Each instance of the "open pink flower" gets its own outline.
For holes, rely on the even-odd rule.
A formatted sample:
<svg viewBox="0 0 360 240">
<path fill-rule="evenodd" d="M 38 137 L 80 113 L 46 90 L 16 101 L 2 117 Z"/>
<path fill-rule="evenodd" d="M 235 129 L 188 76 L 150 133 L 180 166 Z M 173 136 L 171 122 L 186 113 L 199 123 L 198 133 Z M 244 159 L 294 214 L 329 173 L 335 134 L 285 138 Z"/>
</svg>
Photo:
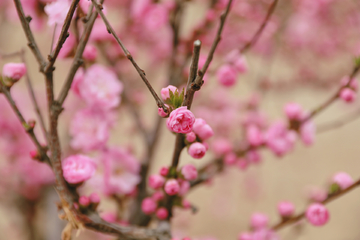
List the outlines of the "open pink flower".
<svg viewBox="0 0 360 240">
<path fill-rule="evenodd" d="M 58 0 L 56 1 L 55 1 L 46 5 L 44 9 L 46 14 L 49 16 L 48 23 L 50 26 L 57 24 L 62 25 L 67 15 L 67 13 L 70 7 L 70 2 L 66 0 Z"/>
<path fill-rule="evenodd" d="M 164 189 L 167 194 L 171 196 L 174 195 L 175 195 L 179 192 L 180 188 L 180 186 L 177 180 L 175 179 L 169 179 L 165 184 L 165 185 Z"/>
<path fill-rule="evenodd" d="M 63 174 L 65 179 L 68 183 L 75 184 L 80 183 L 89 179 L 93 176 L 96 170 L 96 165 L 92 159 L 86 156 L 78 154 L 79 155 L 74 155 L 70 156 L 63 160 L 62 164 Z"/>
<path fill-rule="evenodd" d="M 176 109 L 171 112 L 169 117 L 167 120 L 167 126 L 169 130 L 178 133 L 189 133 L 192 131 L 193 125 L 195 121 L 195 117 L 191 111 L 187 109 L 188 108 L 184 106 Z"/>
</svg>

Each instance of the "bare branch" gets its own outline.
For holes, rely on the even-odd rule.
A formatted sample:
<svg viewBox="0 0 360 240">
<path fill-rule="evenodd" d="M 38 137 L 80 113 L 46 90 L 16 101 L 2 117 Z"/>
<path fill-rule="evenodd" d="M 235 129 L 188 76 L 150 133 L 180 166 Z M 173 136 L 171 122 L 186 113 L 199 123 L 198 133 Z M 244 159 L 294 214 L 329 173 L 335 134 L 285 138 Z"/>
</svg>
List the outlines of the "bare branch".
<svg viewBox="0 0 360 240">
<path fill-rule="evenodd" d="M 80 0 L 73 0 L 71 5 L 64 22 L 60 35 L 55 48 L 48 57 L 49 61 L 44 69 L 45 74 L 46 73 L 54 70 L 53 66 L 60 51 L 69 34 L 68 31 L 72 19 L 77 6 Z"/>
<path fill-rule="evenodd" d="M 259 28 L 255 33 L 249 42 L 243 46 L 240 50 L 241 53 L 243 53 L 248 50 L 256 44 L 261 35 L 263 31 L 267 25 L 274 11 L 279 0 L 274 0 L 271 4 L 269 8 L 266 16 Z"/>
<path fill-rule="evenodd" d="M 145 73 L 138 65 L 135 61 L 130 53 L 116 34 L 106 17 L 102 11 L 102 6 L 97 3 L 96 0 L 92 0 L 92 2 L 98 12 L 103 20 L 106 26 L 108 31 L 112 34 L 122 49 L 127 58 L 128 58 L 139 74 L 145 84 L 153 96 L 155 100 L 157 105 L 159 108 L 163 108 L 164 112 L 168 112 L 168 110 L 163 101 L 160 99 L 150 83 L 146 77 Z"/>
<path fill-rule="evenodd" d="M 24 31 L 28 41 L 28 45 L 32 51 L 36 58 L 38 62 L 40 67 L 40 71 L 43 72 L 43 67 L 45 66 L 46 62 L 41 53 L 35 41 L 34 37 L 30 28 L 29 23 L 31 21 L 31 17 L 25 17 L 25 16 L 20 0 L 14 0 L 18 15 L 22 25 Z"/>
</svg>

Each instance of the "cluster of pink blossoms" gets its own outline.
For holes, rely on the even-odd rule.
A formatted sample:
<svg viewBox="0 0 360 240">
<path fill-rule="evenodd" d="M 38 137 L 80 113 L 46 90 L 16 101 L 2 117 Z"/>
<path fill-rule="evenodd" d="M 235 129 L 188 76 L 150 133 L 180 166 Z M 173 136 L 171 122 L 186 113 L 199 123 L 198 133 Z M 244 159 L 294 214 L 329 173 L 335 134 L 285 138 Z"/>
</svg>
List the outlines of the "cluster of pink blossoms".
<svg viewBox="0 0 360 240">
<path fill-rule="evenodd" d="M 248 68 L 248 65 L 246 60 L 244 56 L 242 56 L 238 50 L 232 50 L 226 57 L 226 63 L 219 68 L 216 73 L 219 83 L 223 85 L 223 86 L 230 87 L 234 85 L 235 85 L 237 79 L 239 74 L 243 74 L 247 72 Z"/>
<path fill-rule="evenodd" d="M 151 197 L 145 198 L 142 203 L 142 209 L 145 214 L 149 215 L 156 214 L 157 218 L 161 220 L 168 218 L 168 211 L 165 205 L 169 195 L 175 198 L 174 202 L 176 202 L 178 207 L 181 207 L 188 210 L 191 206 L 189 202 L 184 198 L 185 194 L 189 191 L 190 187 L 190 181 L 196 180 L 198 175 L 197 169 L 193 164 L 188 164 L 183 166 L 180 171 L 173 173 L 169 171 L 169 168 L 165 167 L 161 167 L 159 174 L 154 174 L 149 177 L 149 187 L 155 190 Z"/>
<path fill-rule="evenodd" d="M 182 104 L 182 100 L 181 96 L 178 96 L 178 89 L 170 84 L 167 88 L 162 88 L 161 93 L 163 100 L 167 103 L 167 107 L 172 110 L 168 118 L 166 123 L 169 130 L 173 132 L 178 133 L 186 134 L 185 142 L 188 147 L 188 151 L 189 155 L 196 159 L 199 159 L 203 157 L 208 149 L 208 145 L 205 141 L 212 137 L 214 133 L 211 127 L 207 124 L 205 120 L 201 118 L 196 118 L 191 111 L 184 106 L 178 107 L 173 104 L 178 98 Z M 162 108 L 159 108 L 158 114 L 163 117 L 167 117 L 168 114 L 165 113 Z"/>
</svg>

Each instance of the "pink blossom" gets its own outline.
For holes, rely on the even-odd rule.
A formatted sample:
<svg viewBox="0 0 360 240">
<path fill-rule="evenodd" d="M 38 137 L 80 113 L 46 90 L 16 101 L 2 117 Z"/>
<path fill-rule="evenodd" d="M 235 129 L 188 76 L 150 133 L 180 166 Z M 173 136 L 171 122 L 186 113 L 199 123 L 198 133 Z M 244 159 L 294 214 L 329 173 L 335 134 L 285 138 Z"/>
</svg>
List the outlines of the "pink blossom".
<svg viewBox="0 0 360 240">
<path fill-rule="evenodd" d="M 194 180 L 196 179 L 198 174 L 197 170 L 195 166 L 191 164 L 186 164 L 188 165 L 183 166 L 181 170 L 182 175 L 183 175 L 186 180 Z"/>
<path fill-rule="evenodd" d="M 72 148 L 76 149 L 80 149 L 84 151 L 89 151 L 103 148 L 107 142 L 109 135 L 110 126 L 112 125 L 113 121 L 113 117 L 110 113 L 106 113 L 98 111 L 91 109 L 84 109 L 76 113 L 70 124 L 70 133 L 72 137 L 70 144 Z"/>
<path fill-rule="evenodd" d="M 56 1 L 55 1 L 46 5 L 44 9 L 46 14 L 49 16 L 48 23 L 49 27 L 50 26 L 57 24 L 62 25 L 64 22 L 67 15 L 67 13 L 70 7 L 70 2 L 66 0 L 58 0 Z"/>
<path fill-rule="evenodd" d="M 96 165 L 92 159 L 86 156 L 78 154 L 79 155 L 73 155 L 66 158 L 62 161 L 62 164 L 63 174 L 66 181 L 71 184 L 75 184 L 83 182 L 91 178 L 94 174 L 96 170 Z"/>
<path fill-rule="evenodd" d="M 317 226 L 321 226 L 327 223 L 329 219 L 329 211 L 323 204 L 315 203 L 309 206 L 306 211 L 306 217 L 307 219 L 312 225 Z"/>
<path fill-rule="evenodd" d="M 293 131 L 289 131 L 284 123 L 279 121 L 270 126 L 266 133 L 266 142 L 267 146 L 278 156 L 281 156 L 288 152 L 292 150 L 294 146 L 296 138 L 296 133 Z"/>
<path fill-rule="evenodd" d="M 356 92 L 356 90 L 357 92 L 359 87 L 358 80 L 356 78 L 352 78 L 354 79 L 351 79 L 351 81 L 349 85 L 350 88 Z M 341 80 L 341 84 L 342 86 L 346 86 L 348 84 L 349 80 L 349 76 L 344 76 Z"/>
<path fill-rule="evenodd" d="M 160 117 L 164 117 L 163 118 L 168 116 L 167 112 L 166 114 L 165 111 L 162 109 L 164 108 L 158 108 L 158 114 Z M 168 107 L 166 104 L 165 105 Z"/>
<path fill-rule="evenodd" d="M 123 85 L 118 79 L 114 72 L 98 64 L 95 64 L 87 69 L 83 78 L 78 80 L 76 84 L 76 89 L 74 89 L 75 93 L 78 91 L 80 96 L 89 106 L 107 110 L 116 107 L 120 104 L 120 95 L 123 90 Z"/>
<path fill-rule="evenodd" d="M 240 73 L 246 73 L 248 70 L 248 64 L 246 59 L 245 56 L 241 55 L 241 53 L 236 49 L 227 54 L 225 58 L 228 63 L 234 66 L 235 69 Z"/>
<path fill-rule="evenodd" d="M 288 118 L 288 119 L 293 120 L 298 120 L 298 121 L 302 120 L 304 113 L 303 109 L 302 109 L 301 105 L 300 105 L 296 103 L 289 103 L 285 105 L 284 110 L 285 113 Z"/>
<path fill-rule="evenodd" d="M 84 48 L 83 56 L 86 60 L 93 61 L 97 58 L 98 53 L 97 52 L 97 48 L 95 46 L 91 45 L 87 44 L 89 45 L 86 45 L 85 50 Z"/>
<path fill-rule="evenodd" d="M 190 143 L 194 142 L 196 139 L 196 134 L 193 132 L 189 132 L 191 133 L 187 133 L 186 136 L 186 140 Z"/>
<path fill-rule="evenodd" d="M 262 145 L 264 141 L 263 139 L 263 135 L 260 130 L 259 128 L 254 125 L 251 125 L 247 127 L 247 139 L 250 144 L 251 145 L 256 147 Z"/>
<path fill-rule="evenodd" d="M 306 189 L 306 194 L 310 200 L 317 202 L 321 202 L 326 199 L 327 195 L 328 195 L 326 190 L 313 186 Z"/>
<path fill-rule="evenodd" d="M 116 213 L 112 212 L 105 212 L 101 213 L 101 218 L 106 221 L 110 223 L 115 223 L 117 221 L 117 217 Z"/>
<path fill-rule="evenodd" d="M 205 140 L 213 136 L 214 134 L 213 130 L 212 129 L 206 122 L 206 121 L 201 118 L 196 118 L 193 126 L 193 130 L 195 134 L 199 136 L 200 139 Z"/>
<path fill-rule="evenodd" d="M 169 130 L 178 133 L 188 133 L 192 131 L 193 125 L 195 121 L 195 117 L 191 111 L 187 109 L 188 108 L 184 106 L 176 109 L 171 112 L 169 118 L 168 118 L 166 123 Z"/>
<path fill-rule="evenodd" d="M 163 192 L 161 191 L 157 191 L 159 192 L 155 192 L 152 196 L 152 199 L 155 201 L 159 201 L 163 199 L 165 198 L 163 197 L 165 197 Z"/>
<path fill-rule="evenodd" d="M 283 202 L 279 202 L 278 206 L 277 206 L 279 214 L 284 217 L 289 217 L 293 215 L 295 211 L 295 207 L 293 203 L 286 201 L 281 201 Z"/>
<path fill-rule="evenodd" d="M 218 80 L 222 85 L 228 87 L 232 86 L 236 83 L 237 77 L 237 73 L 234 67 L 230 65 L 222 65 L 224 66 L 220 67 L 216 73 Z"/>
<path fill-rule="evenodd" d="M 180 186 L 177 180 L 175 179 L 169 179 L 165 184 L 165 185 L 164 189 L 167 194 L 171 196 L 174 195 L 175 195 L 179 192 L 180 188 Z"/>
<path fill-rule="evenodd" d="M 100 197 L 97 193 L 94 193 L 90 194 L 89 198 L 91 203 L 99 203 L 100 201 Z"/>
<path fill-rule="evenodd" d="M 182 205 L 185 209 L 187 209 L 191 208 L 191 204 L 188 200 L 184 199 L 183 198 Z"/>
<path fill-rule="evenodd" d="M 146 29 L 150 30 L 157 30 L 165 26 L 168 21 L 169 15 L 168 9 L 164 6 L 161 4 L 152 4 L 150 8 L 147 11 L 145 16 L 143 16 L 144 21 Z"/>
<path fill-rule="evenodd" d="M 231 152 L 227 154 L 226 154 L 224 158 L 224 160 L 225 164 L 230 165 L 234 165 L 236 163 L 237 157 L 235 153 Z"/>
<path fill-rule="evenodd" d="M 149 198 L 145 198 L 142 202 L 141 208 L 144 213 L 148 215 L 154 213 L 157 207 L 157 204 L 156 203 L 152 198 L 148 197 Z"/>
<path fill-rule="evenodd" d="M 156 215 L 158 219 L 163 220 L 167 218 L 168 214 L 168 212 L 166 208 L 162 207 L 160 208 L 156 211 Z"/>
<path fill-rule="evenodd" d="M 160 172 L 159 172 L 161 176 L 167 177 L 166 176 L 168 175 L 169 169 L 168 167 L 164 166 L 165 167 L 161 167 Z"/>
<path fill-rule="evenodd" d="M 258 151 L 254 150 L 249 151 L 246 155 L 246 159 L 248 160 L 247 162 L 251 163 L 256 164 L 260 163 L 262 159 L 261 156 Z"/>
<path fill-rule="evenodd" d="M 222 138 L 220 138 L 213 141 L 212 145 L 212 149 L 216 155 L 220 156 L 225 154 L 231 152 L 233 148 L 231 143 L 228 139 Z"/>
<path fill-rule="evenodd" d="M 245 159 L 240 158 L 240 160 L 239 158 L 236 164 L 240 169 L 241 170 L 245 170 L 248 166 L 248 161 Z"/>
<path fill-rule="evenodd" d="M 27 70 L 25 64 L 23 63 L 8 63 L 3 66 L 3 70 L 2 75 L 15 81 L 19 80 L 25 74 Z"/>
<path fill-rule="evenodd" d="M 90 199 L 86 196 L 81 196 L 79 199 L 79 204 L 86 207 L 90 205 Z"/>
<path fill-rule="evenodd" d="M 337 172 L 332 178 L 332 182 L 337 184 L 342 190 L 347 188 L 353 184 L 354 182 L 354 181 L 350 175 L 348 173 L 344 172 Z"/>
<path fill-rule="evenodd" d="M 252 234 L 247 232 L 243 232 L 245 233 L 240 233 L 238 237 L 238 240 L 253 240 Z"/>
<path fill-rule="evenodd" d="M 188 193 L 188 192 L 190 189 L 190 182 L 186 181 L 181 181 L 180 184 L 180 189 L 178 193 L 179 196 L 183 196 Z"/>
<path fill-rule="evenodd" d="M 152 174 L 154 175 L 149 176 L 149 186 L 154 189 L 156 189 L 160 188 L 164 185 L 165 181 L 165 178 L 162 176 L 156 174 Z"/>
<path fill-rule="evenodd" d="M 188 154 L 194 158 L 199 159 L 203 157 L 204 156 L 206 152 L 206 148 L 202 143 L 197 142 L 193 143 L 192 143 L 188 149 Z"/>
<path fill-rule="evenodd" d="M 352 103 L 356 98 L 356 91 L 355 93 L 352 89 L 348 88 L 345 88 L 341 90 L 340 94 L 340 98 L 347 103 Z"/>
<path fill-rule="evenodd" d="M 171 97 L 170 96 L 169 90 L 170 91 L 174 93 L 179 90 L 174 86 L 170 85 L 165 88 L 162 88 L 161 91 L 161 96 L 163 100 L 165 100 Z"/>
<path fill-rule="evenodd" d="M 107 195 L 116 194 L 130 194 L 135 190 L 136 186 L 140 181 L 139 170 L 140 172 L 140 164 L 138 160 L 128 151 L 122 148 L 118 147 L 111 147 L 102 153 L 101 159 L 104 165 L 104 190 Z"/>
<path fill-rule="evenodd" d="M 302 124 L 300 128 L 300 137 L 303 143 L 308 146 L 312 145 L 314 143 L 315 139 L 316 130 L 316 126 L 314 122 L 310 120 L 308 120 L 308 121 Z"/>
<path fill-rule="evenodd" d="M 255 229 L 262 229 L 267 227 L 269 219 L 267 218 L 269 217 L 264 214 L 260 213 L 253 213 L 251 217 L 251 226 Z"/>
</svg>

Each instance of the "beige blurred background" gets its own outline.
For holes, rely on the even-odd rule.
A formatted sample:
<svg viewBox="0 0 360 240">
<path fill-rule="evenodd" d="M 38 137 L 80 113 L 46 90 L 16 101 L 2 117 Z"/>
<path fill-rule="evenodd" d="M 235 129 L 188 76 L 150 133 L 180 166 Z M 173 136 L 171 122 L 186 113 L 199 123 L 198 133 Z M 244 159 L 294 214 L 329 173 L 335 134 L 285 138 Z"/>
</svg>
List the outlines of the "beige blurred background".
<svg viewBox="0 0 360 240">
<path fill-rule="evenodd" d="M 305 196 L 305 190 L 309 185 L 326 186 L 329 176 L 338 171 L 346 171 L 355 179 L 360 178 L 360 166 L 359 162 L 360 148 L 360 119 L 339 128 L 317 135 L 315 145 L 311 147 L 305 147 L 298 142 L 294 151 L 280 159 L 276 158 L 267 150 L 262 151 L 263 163 L 257 166 L 252 166 L 246 171 L 241 171 L 236 168 L 227 170 L 215 178 L 211 186 L 200 186 L 189 194 L 189 200 L 200 209 L 194 216 L 188 211 L 177 211 L 173 226 L 174 232 L 194 237 L 212 236 L 222 240 L 236 239 L 239 232 L 247 230 L 249 226 L 249 218 L 252 212 L 257 211 L 269 214 L 271 224 L 280 221 L 276 209 L 277 203 L 282 200 L 287 200 L 295 203 L 297 212 L 303 211 L 307 204 Z M 278 232 L 284 240 L 360 240 L 360 189 L 356 189 L 345 196 L 328 204 L 331 216 L 329 223 L 323 227 L 314 227 L 306 223 L 301 224 L 302 228 L 291 226 L 286 227 Z M 282 108 L 285 103 L 291 101 L 299 102 L 307 109 L 311 109 L 328 98 L 332 91 L 318 91 L 302 88 L 280 93 L 271 91 L 266 95 L 261 108 L 275 119 L 282 117 Z M 35 84 L 36 92 L 44 91 L 44 83 L 41 75 L 38 71 L 37 63 L 26 45 L 24 34 L 18 24 L 12 24 L 2 21 L 0 25 L 0 50 L 5 53 L 16 51 L 22 48 L 26 48 L 26 57 L 30 74 Z M 132 121 L 125 108 L 119 111 L 119 122 L 111 138 L 111 143 L 132 144 L 141 142 L 140 137 L 136 135 L 130 138 L 125 134 L 134 132 Z M 156 172 L 161 166 L 170 162 L 174 145 L 175 137 L 165 129 L 165 124 L 163 124 L 163 132 L 151 171 Z M 248 83 L 258 76 L 259 72 L 264 75 L 267 71 L 260 67 L 262 63 L 258 58 L 249 56 L 250 73 L 240 79 L 236 89 L 231 91 L 234 96 L 242 97 L 247 95 L 251 86 Z M 342 103 L 335 103 L 314 120 L 318 124 L 330 122 L 355 110 L 360 107 L 359 100 L 350 107 Z M 14 224 L 21 224 L 21 218 L 12 210 L 0 205 L 0 239 L 23 239 L 23 233 L 14 233 L 14 236 L 2 236 L 1 232 L 5 229 L 11 228 Z M 55 81 L 55 89 L 59 90 L 71 61 L 67 60 L 60 60 L 56 62 Z M 141 108 L 141 112 L 146 120 L 146 125 L 150 127 L 156 115 L 154 103 L 149 94 L 146 94 L 148 105 Z M 36 38 L 43 54 L 47 53 L 50 48 L 50 36 L 46 33 L 37 33 Z M 198 160 L 191 159 L 184 151 L 181 157 L 181 164 L 190 163 L 200 166 L 213 158 L 208 153 L 204 159 Z M 45 209 L 53 212 L 47 214 L 56 215 L 56 206 L 51 203 L 56 201 L 56 197 L 49 200 L 50 204 Z M 66 123 L 61 130 L 63 144 L 68 139 Z M 91 239 L 89 234 L 85 232 L 73 239 Z M 112 203 L 102 203 L 100 209 L 109 209 L 113 207 Z M 162 81 L 154 82 L 155 88 L 159 91 L 162 86 Z M 136 155 L 141 158 L 142 148 L 137 144 Z M 16 88 L 20 89 L 26 87 L 22 81 Z M 45 222 L 38 222 L 39 229 L 44 226 Z M 156 79 L 155 75 L 151 73 L 149 78 Z M 281 72 L 281 62 L 276 70 Z M 9 60 L 0 60 L 2 65 Z M 46 105 L 43 97 L 41 104 Z M 147 72 L 147 65 L 142 66 Z M 159 75 L 165 71 L 161 68 Z M 51 239 L 59 239 L 58 235 Z M 58 225 L 58 220 L 53 222 Z"/>
</svg>

